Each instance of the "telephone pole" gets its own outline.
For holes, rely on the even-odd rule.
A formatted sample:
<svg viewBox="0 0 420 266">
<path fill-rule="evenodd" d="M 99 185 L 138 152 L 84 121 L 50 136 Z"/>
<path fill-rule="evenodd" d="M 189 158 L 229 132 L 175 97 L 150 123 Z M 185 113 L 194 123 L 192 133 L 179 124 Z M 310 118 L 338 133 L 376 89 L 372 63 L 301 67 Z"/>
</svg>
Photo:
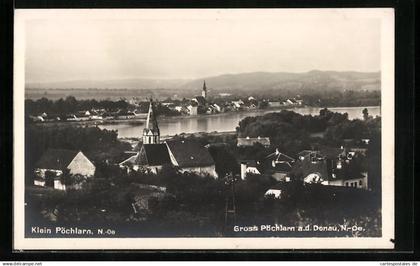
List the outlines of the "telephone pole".
<svg viewBox="0 0 420 266">
<path fill-rule="evenodd" d="M 226 174 L 225 181 L 226 190 L 225 205 L 225 213 L 224 234 L 226 234 L 233 231 L 231 231 L 236 222 L 236 213 L 235 192 L 235 187 L 236 177 L 231 173 L 227 175 Z"/>
</svg>

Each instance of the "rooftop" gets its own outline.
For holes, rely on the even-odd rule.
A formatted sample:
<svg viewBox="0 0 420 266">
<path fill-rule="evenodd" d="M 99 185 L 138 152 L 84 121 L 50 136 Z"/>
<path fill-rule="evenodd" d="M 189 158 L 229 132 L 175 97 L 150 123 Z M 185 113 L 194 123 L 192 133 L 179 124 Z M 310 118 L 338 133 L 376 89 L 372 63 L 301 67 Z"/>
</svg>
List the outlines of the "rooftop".
<svg viewBox="0 0 420 266">
<path fill-rule="evenodd" d="M 79 151 L 63 149 L 48 149 L 41 157 L 35 165 L 38 168 L 43 169 L 65 170 L 67 167 L 74 158 L 79 152 Z"/>
<path fill-rule="evenodd" d="M 165 144 L 143 144 L 138 155 L 136 159 L 136 164 L 140 165 L 157 166 L 161 165 L 170 164 L 171 162 L 167 148 Z"/>
<path fill-rule="evenodd" d="M 213 159 L 207 149 L 198 142 L 194 140 L 167 140 L 166 143 L 168 148 L 178 163 L 179 167 L 190 167 L 209 166 L 215 164 Z"/>
</svg>

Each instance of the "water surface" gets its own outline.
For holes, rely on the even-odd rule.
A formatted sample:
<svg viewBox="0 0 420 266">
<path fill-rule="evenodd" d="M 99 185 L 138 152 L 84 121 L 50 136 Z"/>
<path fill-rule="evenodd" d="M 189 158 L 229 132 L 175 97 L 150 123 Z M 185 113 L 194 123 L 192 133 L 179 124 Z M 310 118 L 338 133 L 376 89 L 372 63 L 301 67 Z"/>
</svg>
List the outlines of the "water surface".
<svg viewBox="0 0 420 266">
<path fill-rule="evenodd" d="M 232 112 L 213 115 L 205 115 L 190 117 L 174 117 L 158 118 L 160 131 L 162 136 L 171 136 L 182 133 L 211 132 L 217 131 L 219 132 L 234 131 L 238 125 L 239 121 L 248 116 L 259 116 L 268 113 L 281 111 L 272 109 L 271 110 L 258 110 L 247 112 Z M 122 124 L 99 125 L 100 128 L 112 130 L 118 130 L 118 137 L 122 138 L 131 137 L 141 137 L 145 124 L 139 125 L 131 125 L 127 123 L 121 123 Z M 341 107 L 327 108 L 333 112 L 348 113 L 349 119 L 363 119 L 362 109 L 367 108 L 370 115 L 376 116 L 381 114 L 379 106 L 375 106 L 371 107 Z M 318 115 L 320 110 L 324 108 L 316 107 L 303 107 L 301 108 L 286 109 L 305 115 Z"/>
</svg>

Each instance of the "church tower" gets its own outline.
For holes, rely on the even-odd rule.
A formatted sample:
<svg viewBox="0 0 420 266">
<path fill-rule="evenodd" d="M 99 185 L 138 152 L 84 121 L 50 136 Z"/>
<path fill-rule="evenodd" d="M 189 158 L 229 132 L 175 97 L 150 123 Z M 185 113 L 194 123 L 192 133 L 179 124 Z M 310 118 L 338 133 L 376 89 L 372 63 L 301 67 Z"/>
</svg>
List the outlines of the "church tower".
<svg viewBox="0 0 420 266">
<path fill-rule="evenodd" d="M 149 111 L 147 116 L 146 125 L 143 131 L 143 144 L 159 144 L 160 142 L 160 133 L 155 113 L 154 112 L 154 107 L 152 99 L 150 99 Z"/>
<path fill-rule="evenodd" d="M 207 93 L 207 89 L 206 85 L 205 80 L 204 80 L 202 92 L 202 98 L 203 96 L 206 100 Z"/>
</svg>

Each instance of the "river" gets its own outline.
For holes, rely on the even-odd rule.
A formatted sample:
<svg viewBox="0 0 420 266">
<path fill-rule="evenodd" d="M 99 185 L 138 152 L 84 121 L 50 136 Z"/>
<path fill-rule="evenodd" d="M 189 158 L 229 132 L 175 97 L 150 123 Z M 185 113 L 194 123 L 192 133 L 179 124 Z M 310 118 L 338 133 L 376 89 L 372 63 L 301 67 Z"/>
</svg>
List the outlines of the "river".
<svg viewBox="0 0 420 266">
<path fill-rule="evenodd" d="M 182 133 L 211 132 L 221 132 L 234 131 L 238 125 L 239 121 L 248 116 L 258 116 L 268 113 L 281 111 L 274 109 L 268 110 L 258 110 L 246 112 L 231 112 L 213 115 L 205 115 L 190 117 L 172 117 L 158 118 L 159 127 L 162 136 L 171 136 Z M 99 128 L 111 130 L 118 130 L 118 137 L 122 138 L 141 137 L 145 124 L 139 125 L 131 125 L 127 123 L 121 123 L 119 124 L 99 125 Z M 367 108 L 370 115 L 375 116 L 380 115 L 381 111 L 379 106 L 373 106 L 369 107 L 333 107 L 328 109 L 334 112 L 344 113 L 348 113 L 349 119 L 363 119 L 362 109 Z M 303 107 L 299 108 L 286 109 L 288 110 L 305 115 L 318 115 L 322 108 L 316 107 Z"/>
</svg>

